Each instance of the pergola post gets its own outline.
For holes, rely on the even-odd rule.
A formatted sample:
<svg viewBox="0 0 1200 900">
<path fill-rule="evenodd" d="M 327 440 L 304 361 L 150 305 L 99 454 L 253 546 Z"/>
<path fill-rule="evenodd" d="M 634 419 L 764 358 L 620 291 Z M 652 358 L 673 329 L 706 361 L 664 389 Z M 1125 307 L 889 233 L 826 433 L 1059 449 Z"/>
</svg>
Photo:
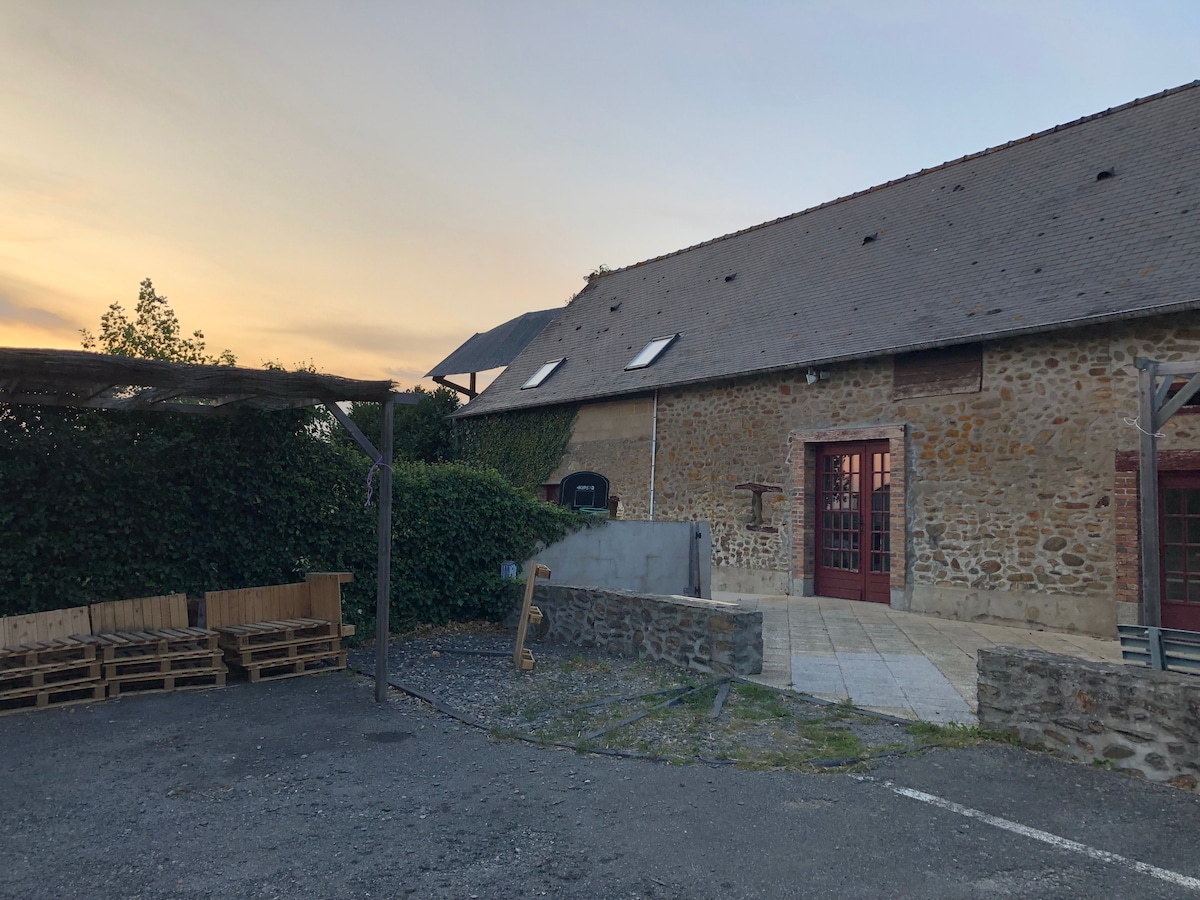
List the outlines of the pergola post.
<svg viewBox="0 0 1200 900">
<path fill-rule="evenodd" d="M 377 463 L 380 469 L 380 490 L 378 524 L 378 557 L 377 580 L 375 698 L 377 702 L 385 702 L 388 692 L 387 672 L 388 668 L 388 640 L 390 632 L 390 578 L 392 539 L 392 485 L 394 397 L 390 397 L 382 404 L 382 427 L 380 455 Z"/>
<path fill-rule="evenodd" d="M 1140 550 L 1142 578 L 1143 625 L 1161 627 L 1161 582 L 1159 540 L 1159 508 L 1157 438 L 1159 424 L 1156 413 L 1157 400 L 1158 361 L 1138 358 L 1137 363 L 1139 370 L 1139 408 L 1138 419 L 1140 435 L 1139 458 L 1139 498 Z"/>
</svg>

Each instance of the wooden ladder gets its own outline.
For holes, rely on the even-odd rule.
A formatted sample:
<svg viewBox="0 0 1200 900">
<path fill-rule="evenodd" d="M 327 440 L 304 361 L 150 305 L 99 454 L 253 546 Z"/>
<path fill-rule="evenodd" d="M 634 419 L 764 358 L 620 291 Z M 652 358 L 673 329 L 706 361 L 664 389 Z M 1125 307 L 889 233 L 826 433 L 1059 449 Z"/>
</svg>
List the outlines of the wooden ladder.
<svg viewBox="0 0 1200 900">
<path fill-rule="evenodd" d="M 521 671 L 533 670 L 535 666 L 533 654 L 524 646 L 529 624 L 541 624 L 543 616 L 539 608 L 532 603 L 535 580 L 540 577 L 549 579 L 552 570 L 543 565 L 531 561 L 527 579 L 514 654 L 514 667 Z"/>
</svg>

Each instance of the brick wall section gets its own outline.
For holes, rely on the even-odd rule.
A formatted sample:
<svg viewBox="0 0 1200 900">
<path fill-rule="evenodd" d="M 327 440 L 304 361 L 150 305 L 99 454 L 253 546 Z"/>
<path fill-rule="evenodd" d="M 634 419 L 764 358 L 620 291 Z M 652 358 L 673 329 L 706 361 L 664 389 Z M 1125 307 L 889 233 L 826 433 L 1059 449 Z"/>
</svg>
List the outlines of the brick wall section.
<svg viewBox="0 0 1200 900">
<path fill-rule="evenodd" d="M 1131 666 L 1090 662 L 1034 650 L 999 648 L 978 651 L 978 712 L 980 728 L 1015 735 L 1025 744 L 1048 748 L 1066 757 L 1088 763 L 1099 760 L 1131 774 L 1195 791 L 1200 773 L 1200 677 Z"/>
<path fill-rule="evenodd" d="M 596 647 L 610 653 L 661 660 L 705 674 L 745 675 L 762 673 L 762 612 L 741 609 L 735 606 L 690 598 L 540 584 L 535 588 L 535 601 L 545 617 L 537 637 L 553 642 Z"/>
<path fill-rule="evenodd" d="M 1118 602 L 1136 604 L 1140 602 L 1141 589 L 1139 506 L 1138 475 L 1136 469 L 1136 453 L 1132 453 L 1135 459 L 1133 471 L 1121 470 L 1119 465 L 1114 477 L 1115 564 L 1116 570 L 1115 598 Z"/>
</svg>

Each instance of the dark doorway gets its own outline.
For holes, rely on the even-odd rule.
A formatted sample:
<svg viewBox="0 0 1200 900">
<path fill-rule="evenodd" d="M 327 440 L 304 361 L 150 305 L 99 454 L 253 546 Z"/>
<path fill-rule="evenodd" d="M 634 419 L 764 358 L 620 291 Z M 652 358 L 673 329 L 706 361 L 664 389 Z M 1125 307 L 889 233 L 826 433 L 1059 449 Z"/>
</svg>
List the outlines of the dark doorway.
<svg viewBox="0 0 1200 900">
<path fill-rule="evenodd" d="M 890 455 L 888 441 L 822 445 L 817 450 L 815 591 L 818 595 L 885 603 L 890 602 Z"/>
<path fill-rule="evenodd" d="M 1160 498 L 1162 565 L 1162 593 L 1161 618 L 1163 627 L 1200 631 L 1200 472 L 1162 472 L 1159 479 Z"/>
</svg>

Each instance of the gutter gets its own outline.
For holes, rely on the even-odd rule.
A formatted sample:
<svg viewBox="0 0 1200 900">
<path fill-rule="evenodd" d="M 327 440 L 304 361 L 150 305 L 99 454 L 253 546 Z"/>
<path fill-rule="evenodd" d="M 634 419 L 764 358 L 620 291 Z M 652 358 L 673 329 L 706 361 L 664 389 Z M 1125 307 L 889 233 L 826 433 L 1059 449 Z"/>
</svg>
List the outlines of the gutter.
<svg viewBox="0 0 1200 900">
<path fill-rule="evenodd" d="M 654 520 L 656 466 L 657 429 L 658 413 L 658 389 L 654 393 L 654 397 L 650 475 L 649 506 L 649 522 Z"/>
</svg>

